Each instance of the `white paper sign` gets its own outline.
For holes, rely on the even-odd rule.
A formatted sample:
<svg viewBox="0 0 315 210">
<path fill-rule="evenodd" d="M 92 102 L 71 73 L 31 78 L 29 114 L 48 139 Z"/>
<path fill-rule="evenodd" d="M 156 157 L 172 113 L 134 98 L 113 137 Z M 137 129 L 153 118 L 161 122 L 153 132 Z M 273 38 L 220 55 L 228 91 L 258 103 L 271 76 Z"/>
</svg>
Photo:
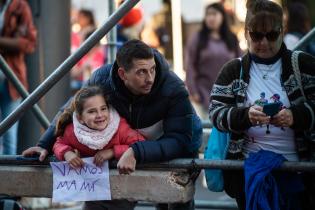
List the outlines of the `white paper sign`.
<svg viewBox="0 0 315 210">
<path fill-rule="evenodd" d="M 83 201 L 108 200 L 111 200 L 109 177 L 108 161 L 105 161 L 102 167 L 97 167 L 93 162 L 93 158 L 84 158 L 82 159 L 85 163 L 84 167 L 77 169 L 72 169 L 66 161 L 62 162 L 50 162 L 52 168 L 53 174 L 53 196 L 52 201 L 55 202 Z"/>
</svg>

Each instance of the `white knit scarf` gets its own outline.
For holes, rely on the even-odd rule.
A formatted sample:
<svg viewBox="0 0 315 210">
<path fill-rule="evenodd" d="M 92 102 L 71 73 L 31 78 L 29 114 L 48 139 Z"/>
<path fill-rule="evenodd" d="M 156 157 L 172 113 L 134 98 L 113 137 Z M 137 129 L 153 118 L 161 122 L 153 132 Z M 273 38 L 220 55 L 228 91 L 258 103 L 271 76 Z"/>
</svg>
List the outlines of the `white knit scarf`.
<svg viewBox="0 0 315 210">
<path fill-rule="evenodd" d="M 97 150 L 103 149 L 109 142 L 117 131 L 120 121 L 120 117 L 116 110 L 114 108 L 110 107 L 109 108 L 109 121 L 107 127 L 103 130 L 95 130 L 91 129 L 85 125 L 81 124 L 78 120 L 75 111 L 73 114 L 73 119 L 74 131 L 75 135 L 80 143 L 83 144 L 92 149 Z"/>
</svg>

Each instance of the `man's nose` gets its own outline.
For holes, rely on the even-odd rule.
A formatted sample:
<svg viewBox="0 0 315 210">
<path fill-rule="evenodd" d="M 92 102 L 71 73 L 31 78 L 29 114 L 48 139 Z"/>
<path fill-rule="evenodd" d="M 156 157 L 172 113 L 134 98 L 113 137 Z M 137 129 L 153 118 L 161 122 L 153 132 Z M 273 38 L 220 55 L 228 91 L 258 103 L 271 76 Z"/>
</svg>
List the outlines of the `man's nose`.
<svg viewBox="0 0 315 210">
<path fill-rule="evenodd" d="M 153 82 L 154 78 L 154 77 L 153 73 L 148 73 L 146 79 L 147 82 Z"/>
</svg>

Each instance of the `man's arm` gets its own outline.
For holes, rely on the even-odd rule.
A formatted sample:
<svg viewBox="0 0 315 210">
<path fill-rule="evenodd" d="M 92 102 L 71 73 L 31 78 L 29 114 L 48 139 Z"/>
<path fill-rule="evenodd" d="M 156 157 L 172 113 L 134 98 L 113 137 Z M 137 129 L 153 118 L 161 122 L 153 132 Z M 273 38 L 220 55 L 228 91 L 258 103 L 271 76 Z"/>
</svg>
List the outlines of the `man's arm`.
<svg viewBox="0 0 315 210">
<path fill-rule="evenodd" d="M 155 141 L 148 141 L 138 142 L 132 145 L 132 148 L 134 152 L 137 162 L 149 162 L 166 161 L 171 159 L 191 156 L 189 148 L 192 142 L 192 121 L 193 113 L 191 104 L 188 98 L 188 95 L 186 91 L 178 91 L 170 96 L 170 101 L 168 110 L 167 115 L 163 121 L 163 129 L 164 133 L 162 137 Z"/>
</svg>

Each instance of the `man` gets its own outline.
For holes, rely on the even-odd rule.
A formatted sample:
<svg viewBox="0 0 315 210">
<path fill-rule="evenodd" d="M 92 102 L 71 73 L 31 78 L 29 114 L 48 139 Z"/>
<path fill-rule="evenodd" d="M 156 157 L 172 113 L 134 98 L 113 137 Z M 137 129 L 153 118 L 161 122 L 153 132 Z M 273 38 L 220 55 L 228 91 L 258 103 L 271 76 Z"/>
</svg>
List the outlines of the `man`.
<svg viewBox="0 0 315 210">
<path fill-rule="evenodd" d="M 27 88 L 27 76 L 25 60 L 25 54 L 31 53 L 35 50 L 36 36 L 36 30 L 33 24 L 32 15 L 29 6 L 25 0 L 0 0 L 0 53 L 23 85 Z M 1 118 L 4 119 L 21 103 L 21 97 L 13 86 L 4 76 L 0 69 L 0 108 Z M 2 138 L 3 149 L 2 154 L 8 155 L 12 155 L 16 154 L 17 148 L 17 139 L 18 121 L 8 130 L 4 134 Z"/>
<path fill-rule="evenodd" d="M 88 81 L 86 85 L 100 85 L 109 96 L 109 101 L 119 113 L 123 117 L 128 121 L 132 128 L 137 129 L 146 137 L 146 141 L 135 143 L 125 152 L 119 161 L 117 166 L 120 173 L 128 174 L 134 171 L 136 163 L 164 161 L 170 160 L 176 158 L 193 157 L 197 154 L 201 141 L 202 128 L 200 120 L 193 111 L 191 104 L 188 98 L 188 94 L 183 83 L 169 68 L 168 64 L 161 54 L 153 50 L 149 46 L 138 40 L 132 40 L 125 43 L 119 50 L 114 64 L 105 66 L 96 71 Z M 41 162 L 52 148 L 55 139 L 54 134 L 55 126 L 53 123 L 42 137 L 37 147 L 33 147 L 23 152 L 23 155 L 39 154 Z M 190 203 L 174 205 L 179 209 L 192 209 L 193 205 Z"/>
</svg>

